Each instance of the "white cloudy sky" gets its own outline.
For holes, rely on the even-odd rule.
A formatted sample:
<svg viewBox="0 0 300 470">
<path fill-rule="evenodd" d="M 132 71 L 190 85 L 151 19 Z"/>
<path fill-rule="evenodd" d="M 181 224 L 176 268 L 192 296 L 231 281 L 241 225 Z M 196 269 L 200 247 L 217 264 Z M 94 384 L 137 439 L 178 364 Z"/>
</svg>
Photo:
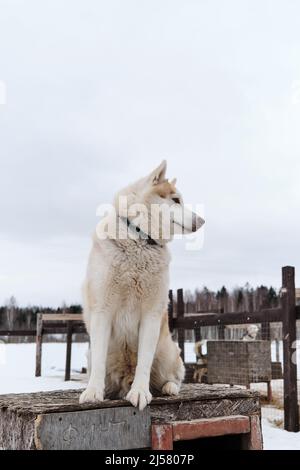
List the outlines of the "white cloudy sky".
<svg viewBox="0 0 300 470">
<path fill-rule="evenodd" d="M 0 78 L 7 88 L 6 104 L 0 105 L 0 216 L 0 305 L 13 293 L 21 304 L 57 304 L 80 301 L 80 288 L 90 244 L 90 235 L 97 221 L 95 214 L 98 203 L 111 201 L 113 193 L 123 185 L 148 172 L 164 158 L 168 159 L 169 177 L 178 176 L 178 185 L 188 203 L 204 203 L 206 223 L 204 248 L 198 252 L 187 252 L 180 241 L 174 242 L 171 275 L 173 288 L 207 285 L 215 289 L 225 283 L 229 287 L 247 282 L 280 285 L 280 267 L 292 263 L 300 273 L 299 229 L 300 175 L 300 3 L 296 0 L 118 0 L 0 0 Z"/>
</svg>

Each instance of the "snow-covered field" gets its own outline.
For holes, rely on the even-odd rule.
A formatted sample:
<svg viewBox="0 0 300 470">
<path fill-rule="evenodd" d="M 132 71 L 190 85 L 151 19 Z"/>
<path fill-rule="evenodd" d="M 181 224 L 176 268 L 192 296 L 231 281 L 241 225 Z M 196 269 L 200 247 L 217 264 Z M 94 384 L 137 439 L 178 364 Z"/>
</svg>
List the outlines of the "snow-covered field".
<svg viewBox="0 0 300 470">
<path fill-rule="evenodd" d="M 265 406 L 262 409 L 262 422 L 263 432 L 264 450 L 300 450 L 300 433 L 292 433 L 284 430 L 276 425 L 272 425 L 272 421 L 273 422 L 283 423 L 283 410 L 275 409 L 271 407 Z"/>
<path fill-rule="evenodd" d="M 73 343 L 72 352 L 72 381 L 64 382 L 64 373 L 66 345 L 63 343 L 46 343 L 43 345 L 42 368 L 42 376 L 37 378 L 34 376 L 35 372 L 35 344 L 8 344 L 0 343 L 0 394 L 15 393 L 21 393 L 74 388 L 83 388 L 85 385 L 86 375 L 80 373 L 81 369 L 86 366 L 86 359 L 87 343 Z M 275 422 L 279 425 L 283 418 L 282 411 L 266 405 L 262 410 L 263 421 L 263 428 L 264 448 L 269 450 L 274 449 L 295 449 L 300 450 L 300 433 L 289 433 L 272 424 Z M 194 361 L 193 344 L 186 342 L 186 359 L 190 361 Z"/>
<path fill-rule="evenodd" d="M 62 343 L 44 343 L 42 351 L 42 377 L 35 377 L 35 343 L 8 344 L 0 343 L 0 394 L 15 393 L 23 393 L 41 391 L 46 391 L 60 389 L 83 388 L 84 384 L 82 381 L 83 377 L 80 373 L 82 367 L 86 365 L 86 358 L 87 344 L 83 343 L 73 343 L 72 348 L 72 381 L 64 382 L 64 373 L 66 350 L 66 344 Z"/>
</svg>

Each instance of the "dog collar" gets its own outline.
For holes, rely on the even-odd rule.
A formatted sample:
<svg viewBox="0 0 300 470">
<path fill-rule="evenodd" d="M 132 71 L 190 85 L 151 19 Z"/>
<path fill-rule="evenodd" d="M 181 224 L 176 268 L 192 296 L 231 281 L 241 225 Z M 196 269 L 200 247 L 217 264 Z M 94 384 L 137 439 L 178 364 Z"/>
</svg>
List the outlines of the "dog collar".
<svg viewBox="0 0 300 470">
<path fill-rule="evenodd" d="M 147 244 L 152 245 L 157 245 L 161 246 L 157 243 L 157 241 L 151 238 L 150 235 L 140 229 L 141 228 L 137 226 L 132 223 L 128 218 L 120 216 L 120 220 L 121 218 L 127 225 L 127 227 L 134 231 L 134 232 L 139 234 L 140 239 L 146 240 Z"/>
</svg>

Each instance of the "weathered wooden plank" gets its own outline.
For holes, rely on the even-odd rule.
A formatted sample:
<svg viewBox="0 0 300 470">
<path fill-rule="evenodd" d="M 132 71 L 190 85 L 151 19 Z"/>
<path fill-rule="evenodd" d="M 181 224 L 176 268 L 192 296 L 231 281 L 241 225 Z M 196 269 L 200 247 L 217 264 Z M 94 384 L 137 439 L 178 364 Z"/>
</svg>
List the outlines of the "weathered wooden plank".
<svg viewBox="0 0 300 470">
<path fill-rule="evenodd" d="M 112 409 L 128 409 L 139 414 L 140 412 L 131 406 L 126 400 L 107 400 L 97 404 L 79 404 L 79 398 L 80 390 L 63 391 L 44 392 L 29 394 L 20 394 L 0 395 L 0 447 L 8 449 L 32 449 L 36 448 L 35 432 L 38 416 L 47 415 L 57 424 L 55 416 L 60 415 L 79 413 L 84 423 L 85 412 L 93 410 L 106 410 L 110 413 Z M 147 409 L 150 414 L 152 424 L 171 423 L 175 421 L 209 418 L 230 415 L 244 415 L 249 416 L 256 415 L 260 416 L 259 393 L 254 392 L 234 387 L 212 386 L 203 384 L 183 385 L 179 396 L 173 397 L 154 397 L 152 403 Z M 70 427 L 70 435 L 72 439 L 76 433 Z"/>
<path fill-rule="evenodd" d="M 253 415 L 249 417 L 250 421 L 250 433 L 246 434 L 242 436 L 242 449 L 249 450 L 262 450 L 263 448 L 263 439 L 261 427 L 261 420 L 260 416 L 256 415 Z"/>
<path fill-rule="evenodd" d="M 174 319 L 173 325 L 180 319 L 184 319 L 184 306 L 183 293 L 183 289 L 178 289 L 177 292 L 177 317 L 175 321 Z M 180 353 L 183 360 L 184 362 L 185 354 L 185 327 L 184 326 L 178 328 L 178 344 L 181 351 Z"/>
<path fill-rule="evenodd" d="M 72 344 L 72 340 L 73 328 L 72 321 L 68 321 L 67 326 L 67 332 L 66 351 L 66 355 L 65 374 L 65 381 L 66 381 L 70 380 L 71 370 L 71 360 Z"/>
<path fill-rule="evenodd" d="M 14 394 L 0 395 L 0 409 L 6 408 L 21 414 L 33 415 L 56 412 L 77 411 L 88 409 L 93 409 L 124 406 L 131 406 L 129 402 L 122 400 L 104 400 L 103 402 L 95 404 L 90 403 L 86 404 L 79 404 L 79 397 L 82 390 L 59 390 L 57 391 L 32 393 L 24 394 Z M 250 391 L 237 387 L 216 386 L 203 384 L 183 384 L 179 396 L 154 396 L 150 407 L 157 405 L 172 405 L 177 406 L 185 402 L 189 403 L 197 401 L 202 402 L 226 399 L 243 399 L 258 400 L 260 396 L 258 392 Z"/>
<path fill-rule="evenodd" d="M 171 331 L 173 330 L 173 326 L 174 308 L 173 295 L 173 291 L 171 290 L 169 290 L 169 294 L 168 311 L 168 315 L 169 327 Z"/>
<path fill-rule="evenodd" d="M 226 325 L 232 325 L 269 322 L 269 323 L 282 321 L 282 316 L 283 312 L 281 308 L 273 308 L 271 309 L 263 309 L 259 311 L 251 312 L 221 313 L 211 313 L 203 314 L 205 313 L 198 314 L 190 313 L 192 314 L 185 313 L 184 317 L 178 318 L 174 318 L 174 328 L 181 328 L 192 329 L 203 326 Z"/>
<path fill-rule="evenodd" d="M 31 450 L 35 449 L 34 439 L 35 425 L 35 415 L 20 415 L 13 410 L 7 407 L 1 408 L 0 406 L 0 450 Z"/>
<path fill-rule="evenodd" d="M 43 324 L 43 335 L 58 334 L 62 334 L 66 333 L 67 326 L 67 322 L 54 323 L 48 322 Z M 37 330 L 29 329 L 31 330 L 0 330 L 0 337 L 8 336 L 9 337 L 16 337 L 21 336 L 19 337 L 30 336 L 36 336 Z M 82 333 L 82 334 L 86 333 L 86 328 L 80 321 L 77 325 L 77 322 L 73 322 L 73 333 Z"/>
<path fill-rule="evenodd" d="M 43 321 L 82 321 L 83 323 L 83 315 L 81 314 L 72 314 L 68 313 L 62 314 L 53 314 L 45 313 L 43 314 L 42 315 Z"/>
<path fill-rule="evenodd" d="M 147 408 L 141 412 L 136 410 L 132 407 L 123 407 L 119 408 L 112 408 L 62 413 L 54 413 L 41 415 L 37 415 L 35 433 L 35 447 L 39 450 L 45 449 L 50 450 L 100 450 L 112 450 L 116 449 L 121 450 L 151 447 L 151 437 L 150 432 L 151 422 L 149 408 Z"/>
<path fill-rule="evenodd" d="M 297 378 L 296 347 L 296 321 L 295 298 L 295 271 L 293 267 L 288 266 L 282 268 L 282 295 L 283 315 L 282 322 L 283 344 L 284 381 L 284 427 L 286 431 L 299 432 L 299 414 L 297 396 Z"/>
<path fill-rule="evenodd" d="M 173 433 L 173 440 L 176 441 L 198 439 L 196 438 L 212 437 L 236 434 L 244 434 L 250 432 L 250 420 L 248 416 L 237 415 L 235 416 L 224 416 L 216 418 L 203 419 L 199 419 L 191 421 L 181 421 L 172 423 Z"/>
<path fill-rule="evenodd" d="M 37 325 L 36 346 L 36 361 L 35 376 L 37 377 L 41 376 L 41 372 L 42 354 L 42 336 L 43 334 L 42 329 L 43 327 L 42 314 L 38 314 L 37 317 Z"/>
<path fill-rule="evenodd" d="M 173 450 L 173 432 L 172 425 L 170 424 L 153 424 L 151 430 L 151 435 L 152 441 L 151 446 L 153 450 Z"/>
<path fill-rule="evenodd" d="M 218 328 L 218 339 L 220 340 L 224 340 L 225 338 L 225 325 L 219 325 Z"/>
<path fill-rule="evenodd" d="M 169 423 L 152 425 L 152 450 L 173 450 L 173 443 L 177 441 L 186 441 L 230 435 L 239 435 L 242 437 L 241 442 L 243 449 L 254 450 L 262 449 L 262 444 L 260 422 L 260 416 L 245 416 L 238 415 L 234 416 L 223 416 L 218 418 L 202 419 L 198 419 L 191 421 L 176 421 Z"/>
<path fill-rule="evenodd" d="M 50 334 L 66 334 L 67 332 L 67 322 L 63 323 L 62 321 L 60 324 L 48 322 L 44 323 L 43 324 L 43 335 Z M 77 322 L 72 322 L 72 327 L 73 333 L 78 333 L 87 334 L 85 326 L 81 323 L 77 324 Z"/>
<path fill-rule="evenodd" d="M 175 421 L 188 420 L 193 420 L 203 418 L 211 418 L 232 415 L 245 415 L 260 414 L 260 409 L 259 398 L 224 398 L 222 399 L 218 399 L 203 401 L 196 401 L 192 402 L 184 401 L 180 403 L 167 403 L 163 407 L 159 404 L 155 403 L 151 404 L 151 412 L 152 420 L 155 424 Z"/>
<path fill-rule="evenodd" d="M 36 329 L 22 330 L 24 329 L 19 329 L 15 330 L 0 330 L 0 337 L 9 336 L 9 337 L 13 336 L 17 337 L 18 336 L 36 336 Z"/>
</svg>

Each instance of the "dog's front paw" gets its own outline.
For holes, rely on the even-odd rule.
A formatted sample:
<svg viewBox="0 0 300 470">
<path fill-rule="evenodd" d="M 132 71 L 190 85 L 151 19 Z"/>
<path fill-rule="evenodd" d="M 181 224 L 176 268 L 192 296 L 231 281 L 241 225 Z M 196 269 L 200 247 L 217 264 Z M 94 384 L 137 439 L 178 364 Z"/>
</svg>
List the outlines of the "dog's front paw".
<svg viewBox="0 0 300 470">
<path fill-rule="evenodd" d="M 126 400 L 130 402 L 133 406 L 137 407 L 141 410 L 143 410 L 151 401 L 152 400 L 152 396 L 150 392 L 148 387 L 140 386 L 135 386 L 133 385 L 131 389 L 128 393 L 126 397 Z"/>
<path fill-rule="evenodd" d="M 104 399 L 104 395 L 103 390 L 93 386 L 88 386 L 86 390 L 80 395 L 79 402 L 81 404 L 85 403 L 89 403 L 102 402 Z"/>
<path fill-rule="evenodd" d="M 170 381 L 170 382 L 165 383 L 163 387 L 162 388 L 162 393 L 165 395 L 178 395 L 179 393 L 179 386 L 173 382 Z"/>
</svg>

